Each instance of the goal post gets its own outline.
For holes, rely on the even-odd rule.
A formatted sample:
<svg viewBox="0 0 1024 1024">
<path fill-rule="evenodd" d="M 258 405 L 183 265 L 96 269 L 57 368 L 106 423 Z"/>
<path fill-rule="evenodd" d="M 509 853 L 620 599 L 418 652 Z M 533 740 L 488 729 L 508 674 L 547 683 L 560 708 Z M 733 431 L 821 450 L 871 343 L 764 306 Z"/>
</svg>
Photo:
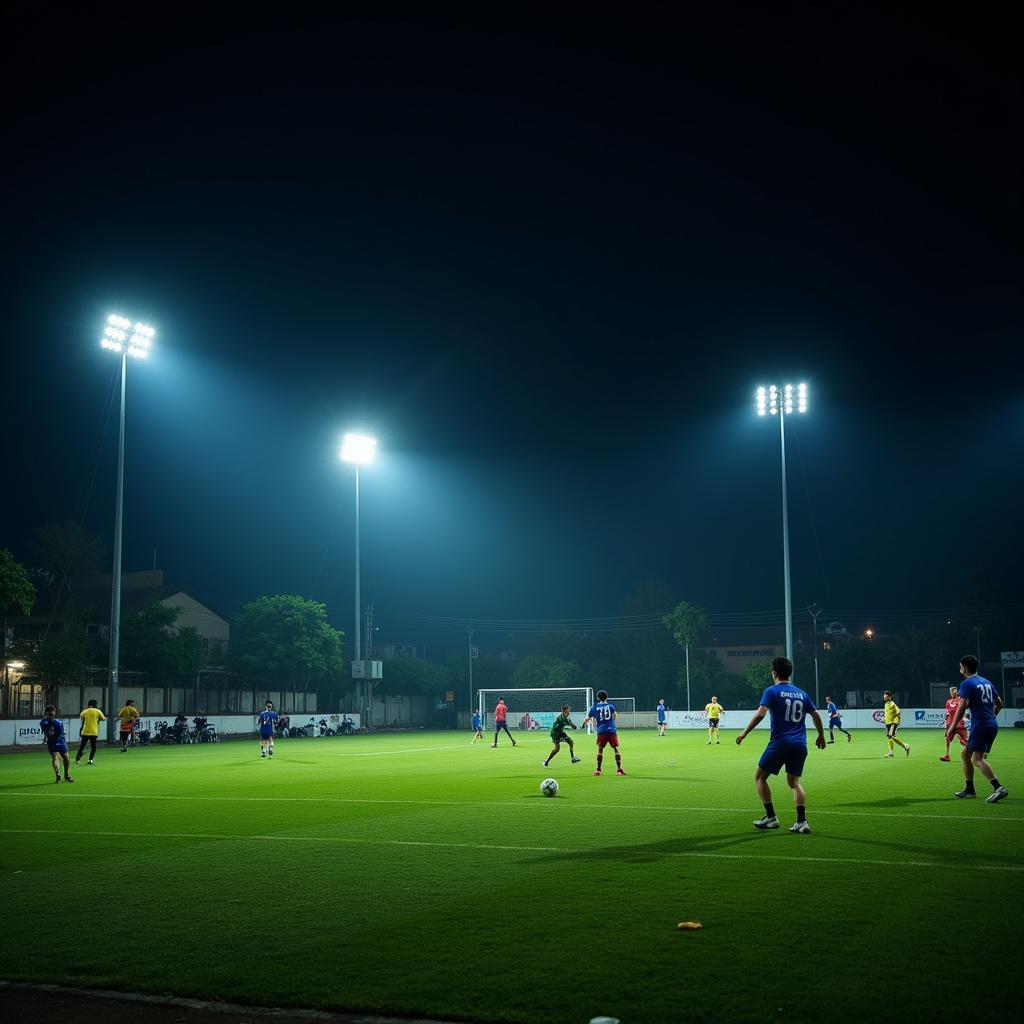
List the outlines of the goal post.
<svg viewBox="0 0 1024 1024">
<path fill-rule="evenodd" d="M 508 709 L 506 719 L 509 729 L 549 731 L 564 705 L 569 705 L 573 722 L 580 727 L 594 701 L 593 689 L 589 687 L 552 688 L 478 689 L 476 706 L 481 713 L 484 732 L 493 731 L 495 727 L 494 711 L 499 699 L 503 699 Z"/>
<path fill-rule="evenodd" d="M 607 701 L 615 707 L 616 713 L 616 723 L 618 728 L 636 728 L 636 701 L 634 697 L 614 697 L 610 696 Z"/>
</svg>

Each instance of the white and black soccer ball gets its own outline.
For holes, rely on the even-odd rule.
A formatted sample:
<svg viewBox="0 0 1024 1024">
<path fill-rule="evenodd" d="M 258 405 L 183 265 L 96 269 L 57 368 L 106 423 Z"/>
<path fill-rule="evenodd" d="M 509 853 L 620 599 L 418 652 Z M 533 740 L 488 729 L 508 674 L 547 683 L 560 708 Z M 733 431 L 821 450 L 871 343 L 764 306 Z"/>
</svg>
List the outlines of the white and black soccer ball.
<svg viewBox="0 0 1024 1024">
<path fill-rule="evenodd" d="M 553 797 L 557 795 L 559 787 L 558 782 L 552 778 L 546 778 L 540 785 L 541 793 L 546 797 Z"/>
</svg>

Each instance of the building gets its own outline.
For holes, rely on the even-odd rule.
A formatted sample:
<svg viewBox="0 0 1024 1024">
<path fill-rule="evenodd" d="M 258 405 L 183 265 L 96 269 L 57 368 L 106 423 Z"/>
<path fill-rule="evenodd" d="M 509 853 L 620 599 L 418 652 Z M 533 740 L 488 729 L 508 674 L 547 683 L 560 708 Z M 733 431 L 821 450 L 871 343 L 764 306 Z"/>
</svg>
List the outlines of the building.
<svg viewBox="0 0 1024 1024">
<path fill-rule="evenodd" d="M 209 695 L 224 690 L 226 677 L 225 663 L 230 643 L 230 625 L 227 619 L 183 590 L 165 583 L 163 570 L 123 573 L 122 578 L 122 621 L 154 600 L 180 610 L 176 627 L 195 627 L 203 654 L 203 665 L 190 686 L 177 685 L 168 687 L 151 686 L 141 673 L 121 670 L 119 692 L 121 699 L 132 699 L 149 714 L 157 715 L 221 704 L 220 699 L 208 699 Z M 75 583 L 70 595 L 62 588 L 40 588 L 32 615 L 8 618 L 8 646 L 63 634 L 78 625 L 101 645 L 109 644 L 111 575 L 99 576 Z M 8 659 L 0 709 L 4 717 L 40 718 L 45 701 L 43 683 L 23 660 Z M 68 679 L 58 688 L 57 699 L 60 707 L 82 707 L 90 698 L 106 704 L 107 668 L 105 663 L 87 666 L 77 684 Z"/>
<path fill-rule="evenodd" d="M 779 634 L 781 627 L 710 627 L 696 648 L 712 653 L 730 673 L 742 675 L 750 664 L 770 662 L 775 656 L 785 656 L 785 641 Z"/>
</svg>

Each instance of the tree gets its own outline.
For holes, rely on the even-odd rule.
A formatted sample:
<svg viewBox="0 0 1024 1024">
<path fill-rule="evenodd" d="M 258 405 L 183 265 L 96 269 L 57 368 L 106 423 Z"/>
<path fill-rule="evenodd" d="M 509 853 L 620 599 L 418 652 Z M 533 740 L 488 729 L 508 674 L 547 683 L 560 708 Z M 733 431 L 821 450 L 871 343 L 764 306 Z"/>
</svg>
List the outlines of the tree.
<svg viewBox="0 0 1024 1024">
<path fill-rule="evenodd" d="M 452 674 L 447 668 L 427 660 L 402 656 L 384 659 L 383 678 L 378 684 L 377 691 L 390 694 L 439 694 L 454 689 Z"/>
<path fill-rule="evenodd" d="M 743 676 L 749 686 L 759 695 L 773 682 L 771 663 L 758 661 L 749 663 L 744 671 Z"/>
<path fill-rule="evenodd" d="M 703 608 L 684 601 L 677 605 L 663 617 L 664 624 L 678 645 L 683 648 L 686 656 L 686 683 L 687 705 L 689 710 L 691 682 L 689 666 L 689 649 L 697 640 L 707 624 L 706 614 Z"/>
<path fill-rule="evenodd" d="M 616 635 L 620 652 L 621 676 L 616 689 L 653 705 L 654 697 L 673 687 L 679 661 L 679 652 L 671 638 L 659 628 L 620 630 Z M 662 616 L 678 601 L 668 584 L 656 579 L 649 579 L 637 584 L 622 606 L 622 614 L 629 616 Z"/>
<path fill-rule="evenodd" d="M 29 577 L 25 567 L 15 560 L 9 549 L 0 549 L 0 612 L 3 618 L 2 626 L 3 684 L 3 693 L 0 697 L 0 706 L 5 703 L 9 692 L 8 643 L 7 614 L 13 612 L 28 615 L 31 611 L 35 598 L 35 588 Z"/>
<path fill-rule="evenodd" d="M 45 703 L 57 704 L 57 688 L 64 683 L 80 684 L 90 666 L 99 663 L 103 656 L 103 645 L 97 637 L 88 633 L 84 624 L 72 621 L 65 623 L 63 630 L 48 632 L 44 635 L 19 641 L 13 646 L 12 653 L 26 662 L 27 671 L 39 677 L 43 683 Z"/>
<path fill-rule="evenodd" d="M 547 687 L 562 688 L 582 685 L 582 673 L 577 663 L 546 655 L 531 655 L 516 664 L 512 677 L 514 688 L 543 688 Z"/>
<path fill-rule="evenodd" d="M 8 549 L 0 549 L 0 608 L 5 616 L 10 611 L 19 612 L 26 616 L 30 614 L 35 598 L 35 589 L 24 566 L 17 562 Z"/>
<path fill-rule="evenodd" d="M 121 634 L 121 651 L 123 664 L 127 668 L 145 672 L 149 683 L 153 685 L 166 686 L 171 681 L 182 677 L 189 678 L 197 674 L 202 664 L 202 652 L 200 639 L 194 627 L 177 627 L 176 623 L 182 612 L 180 608 L 153 600 L 123 622 Z"/>
<path fill-rule="evenodd" d="M 342 642 L 344 634 L 327 623 L 325 604 L 292 595 L 279 595 L 258 599 L 243 606 L 233 625 L 229 665 L 239 674 L 266 688 L 307 690 L 311 682 L 322 682 L 340 679 L 343 671 Z"/>
<path fill-rule="evenodd" d="M 85 579 L 94 576 L 105 568 L 108 557 L 107 547 L 99 538 L 87 533 L 73 520 L 45 526 L 36 530 L 33 552 L 41 567 L 51 573 L 59 588 L 67 591 L 70 603 L 74 605 L 74 586 Z"/>
</svg>

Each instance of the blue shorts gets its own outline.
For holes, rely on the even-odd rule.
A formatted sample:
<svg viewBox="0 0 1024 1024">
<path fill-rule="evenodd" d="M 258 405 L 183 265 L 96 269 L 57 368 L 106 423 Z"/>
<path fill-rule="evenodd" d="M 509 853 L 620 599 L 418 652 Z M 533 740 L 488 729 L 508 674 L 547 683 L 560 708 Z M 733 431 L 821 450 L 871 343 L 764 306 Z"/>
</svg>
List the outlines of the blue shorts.
<svg viewBox="0 0 1024 1024">
<path fill-rule="evenodd" d="M 770 775 L 777 775 L 784 765 L 787 774 L 800 777 L 808 752 L 806 744 L 793 743 L 776 740 L 771 740 L 765 749 L 759 762 L 759 767 Z"/>
<path fill-rule="evenodd" d="M 69 751 L 66 741 L 62 740 L 56 743 L 48 743 L 48 752 L 52 754 L 57 753 L 68 753 Z"/>
<path fill-rule="evenodd" d="M 829 726 L 830 729 L 837 728 L 842 729 L 842 721 L 841 717 L 837 717 L 830 719 Z"/>
<path fill-rule="evenodd" d="M 273 738 L 274 731 L 272 726 L 260 726 L 260 735 L 261 739 L 268 739 Z"/>
<path fill-rule="evenodd" d="M 999 730 L 998 725 L 986 726 L 972 726 L 970 730 L 966 749 L 971 752 L 979 752 L 986 753 L 990 752 L 994 743 Z"/>
</svg>

